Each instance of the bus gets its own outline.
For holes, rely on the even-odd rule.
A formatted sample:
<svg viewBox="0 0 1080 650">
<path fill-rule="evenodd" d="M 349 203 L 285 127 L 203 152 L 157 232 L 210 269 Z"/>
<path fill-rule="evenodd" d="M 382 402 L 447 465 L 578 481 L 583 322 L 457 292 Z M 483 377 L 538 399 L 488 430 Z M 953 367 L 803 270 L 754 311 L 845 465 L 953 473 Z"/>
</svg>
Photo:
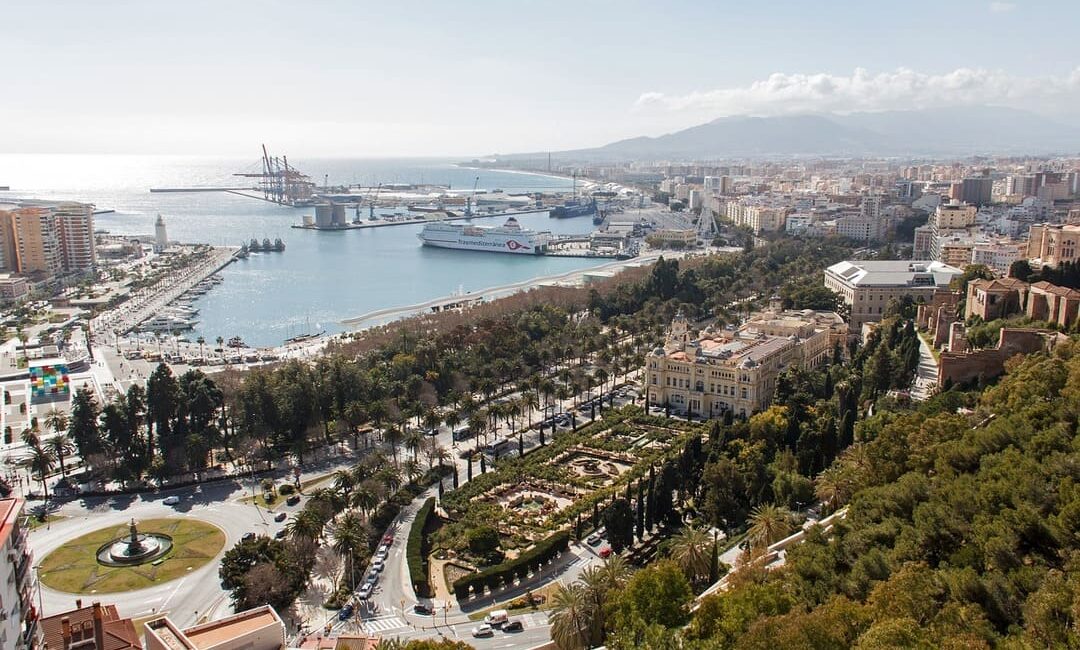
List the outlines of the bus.
<svg viewBox="0 0 1080 650">
<path fill-rule="evenodd" d="M 497 458 L 508 450 L 512 441 L 507 438 L 496 440 L 496 441 L 486 446 L 484 450 L 485 454 L 493 458 Z"/>
</svg>

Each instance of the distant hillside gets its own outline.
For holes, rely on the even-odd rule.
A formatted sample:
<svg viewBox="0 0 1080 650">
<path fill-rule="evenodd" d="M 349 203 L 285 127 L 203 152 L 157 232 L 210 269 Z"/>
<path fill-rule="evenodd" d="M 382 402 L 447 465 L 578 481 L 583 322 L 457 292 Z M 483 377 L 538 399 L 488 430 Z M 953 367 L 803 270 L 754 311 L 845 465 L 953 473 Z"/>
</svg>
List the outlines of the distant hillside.
<svg viewBox="0 0 1080 650">
<path fill-rule="evenodd" d="M 619 141 L 597 148 L 552 153 L 553 158 L 593 161 L 639 159 L 704 159 L 711 158 L 828 155 L 959 155 L 1005 153 L 1074 153 L 1080 150 L 1080 128 L 1055 122 L 1027 111 L 996 107 L 968 107 L 907 111 L 892 111 L 843 115 L 802 115 L 758 118 L 741 116 L 719 118 L 706 124 L 655 137 L 638 137 Z M 505 158 L 534 157 L 539 154 L 520 154 Z"/>
</svg>

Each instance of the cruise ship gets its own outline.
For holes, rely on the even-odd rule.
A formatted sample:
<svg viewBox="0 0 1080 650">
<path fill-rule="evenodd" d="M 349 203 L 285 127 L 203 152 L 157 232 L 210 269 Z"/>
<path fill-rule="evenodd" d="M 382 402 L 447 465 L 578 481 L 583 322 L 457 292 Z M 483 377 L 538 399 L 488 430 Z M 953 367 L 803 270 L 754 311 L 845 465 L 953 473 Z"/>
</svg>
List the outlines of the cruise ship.
<svg viewBox="0 0 1080 650">
<path fill-rule="evenodd" d="M 488 227 L 439 221 L 428 223 L 417 236 L 427 246 L 467 250 L 537 255 L 543 254 L 552 237 L 549 231 L 538 232 L 522 228 L 514 217 L 510 217 L 502 226 Z"/>
</svg>

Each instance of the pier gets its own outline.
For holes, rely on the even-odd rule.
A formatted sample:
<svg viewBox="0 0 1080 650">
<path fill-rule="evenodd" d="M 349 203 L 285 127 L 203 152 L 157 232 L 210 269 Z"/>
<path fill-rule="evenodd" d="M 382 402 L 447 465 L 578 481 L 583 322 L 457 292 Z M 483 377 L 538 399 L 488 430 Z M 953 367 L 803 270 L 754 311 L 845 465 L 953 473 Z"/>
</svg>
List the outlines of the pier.
<svg viewBox="0 0 1080 650">
<path fill-rule="evenodd" d="M 391 220 L 383 218 L 358 222 L 350 222 L 342 225 L 325 227 L 315 225 L 297 224 L 291 225 L 293 229 L 328 231 L 353 230 L 394 226 L 422 224 L 438 221 L 458 221 L 482 218 L 507 217 L 544 212 L 548 212 L 550 208 L 534 208 L 530 209 L 466 215 L 456 215 L 443 217 L 438 219 L 428 218 L 423 216 L 398 218 Z"/>
<path fill-rule="evenodd" d="M 140 291 L 133 295 L 121 306 L 95 318 L 91 325 L 93 331 L 104 331 L 125 334 L 133 330 L 143 321 L 153 316 L 190 289 L 236 260 L 237 247 L 215 247 L 209 257 L 196 267 L 186 269 L 181 275 L 170 279 L 168 286 L 162 287 L 157 285 Z"/>
</svg>

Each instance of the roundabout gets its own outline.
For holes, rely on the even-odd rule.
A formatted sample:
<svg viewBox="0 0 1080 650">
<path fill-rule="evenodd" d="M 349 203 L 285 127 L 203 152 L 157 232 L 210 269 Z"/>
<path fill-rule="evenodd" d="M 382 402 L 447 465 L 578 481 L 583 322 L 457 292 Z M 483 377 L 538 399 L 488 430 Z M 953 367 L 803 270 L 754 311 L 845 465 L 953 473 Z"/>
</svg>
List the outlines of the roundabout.
<svg viewBox="0 0 1080 650">
<path fill-rule="evenodd" d="M 39 574 L 42 584 L 57 591 L 78 594 L 116 593 L 156 586 L 182 577 L 204 566 L 216 557 L 225 544 L 226 534 L 215 525 L 194 519 L 162 518 L 105 527 L 68 541 L 44 557 L 40 564 Z"/>
</svg>

